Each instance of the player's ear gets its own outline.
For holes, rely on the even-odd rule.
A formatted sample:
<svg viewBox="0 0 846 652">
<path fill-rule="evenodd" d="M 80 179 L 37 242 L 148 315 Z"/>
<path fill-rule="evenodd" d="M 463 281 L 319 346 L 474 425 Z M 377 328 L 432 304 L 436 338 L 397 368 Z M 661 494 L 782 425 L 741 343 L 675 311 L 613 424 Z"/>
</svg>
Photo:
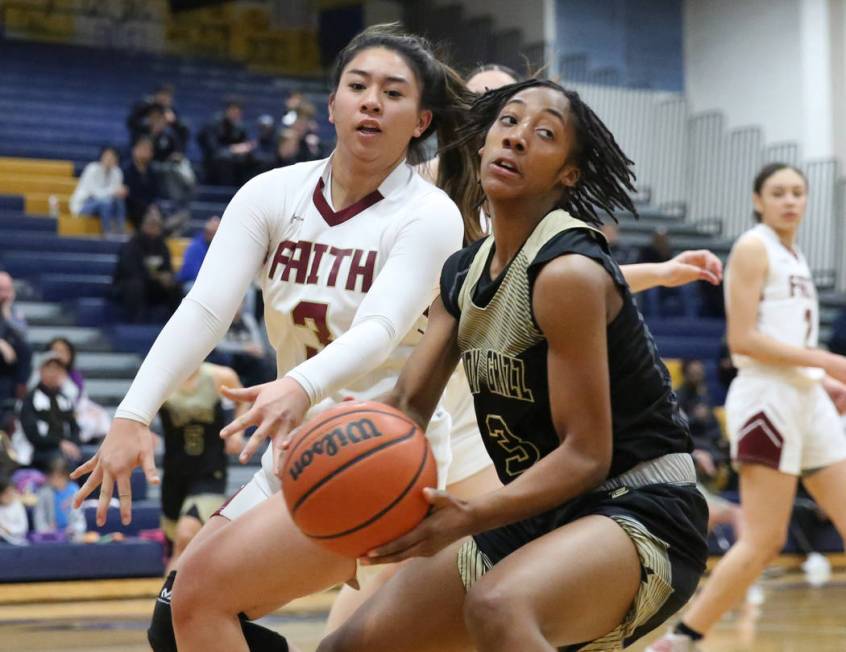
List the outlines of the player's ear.
<svg viewBox="0 0 846 652">
<path fill-rule="evenodd" d="M 328 119 L 330 124 L 335 124 L 334 115 L 335 92 L 333 92 L 329 95 L 328 102 L 328 114 L 329 112 Z"/>
<path fill-rule="evenodd" d="M 419 138 L 428 128 L 432 121 L 432 110 L 424 110 L 419 113 L 417 125 L 413 133 L 415 138 Z"/>
<path fill-rule="evenodd" d="M 559 174 L 559 181 L 565 188 L 572 188 L 577 184 L 581 174 L 580 169 L 575 165 L 570 163 L 566 163 Z"/>
<path fill-rule="evenodd" d="M 764 209 L 763 202 L 761 196 L 757 193 L 753 191 L 753 204 L 755 212 L 759 214 L 759 215 L 763 215 L 763 207 Z"/>
</svg>

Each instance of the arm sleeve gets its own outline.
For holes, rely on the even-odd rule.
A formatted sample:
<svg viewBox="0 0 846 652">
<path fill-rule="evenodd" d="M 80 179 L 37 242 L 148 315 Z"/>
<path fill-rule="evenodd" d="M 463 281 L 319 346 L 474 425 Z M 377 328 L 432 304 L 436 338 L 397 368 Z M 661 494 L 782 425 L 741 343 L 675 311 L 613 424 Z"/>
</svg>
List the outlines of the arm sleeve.
<svg viewBox="0 0 846 652">
<path fill-rule="evenodd" d="M 314 404 L 333 390 L 343 386 L 383 364 L 432 301 L 437 289 L 439 272 L 446 258 L 461 245 L 463 234 L 462 220 L 454 204 L 438 193 L 434 199 L 417 208 L 417 214 L 402 227 L 383 267 L 360 306 L 350 329 L 318 354 L 297 366 L 287 374 L 301 385 Z"/>
<path fill-rule="evenodd" d="M 204 359 L 225 334 L 252 279 L 263 264 L 270 238 L 268 201 L 279 194 L 279 178 L 271 172 L 254 178 L 239 191 L 226 209 L 218 231 L 201 266 L 196 282 L 178 309 L 161 331 L 115 415 L 149 425 L 162 403 Z"/>
</svg>

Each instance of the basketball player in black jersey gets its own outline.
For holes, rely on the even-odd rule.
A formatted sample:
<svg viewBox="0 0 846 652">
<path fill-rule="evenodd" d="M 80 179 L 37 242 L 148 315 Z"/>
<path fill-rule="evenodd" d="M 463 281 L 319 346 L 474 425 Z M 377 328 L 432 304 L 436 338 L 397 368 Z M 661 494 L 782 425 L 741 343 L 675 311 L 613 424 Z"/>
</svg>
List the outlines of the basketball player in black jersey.
<svg viewBox="0 0 846 652">
<path fill-rule="evenodd" d="M 220 439 L 219 433 L 225 423 L 224 406 L 219 390 L 221 386 L 240 388 L 241 384 L 237 374 L 230 368 L 204 362 L 165 402 L 159 412 L 164 438 L 163 481 L 161 487 L 162 511 L 162 528 L 172 547 L 169 568 L 173 565 L 192 539 L 224 501 L 227 479 L 227 454 L 238 455 L 243 447 L 243 438 L 238 436 L 233 441 Z M 247 411 L 248 404 L 240 403 L 235 406 L 235 417 Z"/>
<path fill-rule="evenodd" d="M 480 144 L 482 185 L 493 214 L 493 235 L 451 256 L 443 270 L 440 297 L 432 306 L 428 328 L 388 400 L 425 426 L 455 365 L 462 359 L 473 394 L 479 426 L 504 487 L 464 502 L 427 488 L 433 511 L 413 532 L 367 555 L 367 563 L 395 562 L 412 557 L 428 557 L 408 564 L 319 648 L 321 652 L 358 650 L 372 652 L 619 650 L 662 623 L 690 598 L 705 567 L 707 507 L 696 487 L 690 439 L 658 352 L 599 230 L 597 211 L 634 210 L 628 193 L 633 190 L 630 164 L 609 131 L 576 94 L 548 81 L 528 80 L 486 94 L 474 104 L 475 121 L 464 135 Z"/>
</svg>

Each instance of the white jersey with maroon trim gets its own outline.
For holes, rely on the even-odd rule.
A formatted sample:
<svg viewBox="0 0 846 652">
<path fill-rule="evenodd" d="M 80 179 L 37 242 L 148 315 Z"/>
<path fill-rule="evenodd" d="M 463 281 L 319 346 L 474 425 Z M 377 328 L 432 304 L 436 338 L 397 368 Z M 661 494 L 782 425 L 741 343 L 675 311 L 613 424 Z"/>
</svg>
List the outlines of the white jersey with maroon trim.
<svg viewBox="0 0 846 652">
<path fill-rule="evenodd" d="M 331 164 L 328 160 L 277 170 L 279 187 L 276 192 L 285 197 L 284 218 L 277 221 L 260 279 L 265 305 L 265 320 L 270 340 L 276 350 L 279 376 L 286 374 L 351 329 L 367 294 L 382 271 L 389 254 L 397 255 L 396 247 L 427 247 L 431 243 L 402 241 L 401 236 L 410 223 L 420 219 L 443 222 L 445 227 L 437 236 L 443 242 L 450 242 L 449 248 L 459 248 L 461 241 L 461 219 L 456 208 L 443 192 L 424 180 L 407 165 L 402 163 L 386 178 L 376 191 L 344 210 L 335 211 L 330 198 Z M 364 399 L 373 398 L 391 389 L 405 361 L 422 336 L 426 320 L 421 310 L 410 329 L 402 336 L 394 350 L 381 365 L 322 396 L 334 402 L 349 397 Z M 402 296 L 386 297 L 370 298 L 372 310 L 374 298 L 390 303 L 400 303 Z M 431 275 L 435 270 L 403 269 L 409 277 L 422 273 Z M 428 304 L 438 292 L 433 284 L 421 305 Z M 399 292 L 414 292 L 411 287 L 398 284 Z"/>
<path fill-rule="evenodd" d="M 775 231 L 765 224 L 758 224 L 747 232 L 760 240 L 765 245 L 768 261 L 768 268 L 758 308 L 757 328 L 762 334 L 789 345 L 805 348 L 816 348 L 818 341 L 819 307 L 816 288 L 808 265 L 803 255 L 797 248 L 789 249 L 779 239 Z M 798 381 L 820 381 L 824 374 L 823 369 L 806 367 L 774 368 L 745 355 L 732 355 L 733 363 L 742 371 L 786 374 Z M 731 282 L 743 282 L 743 279 L 734 278 Z"/>
</svg>

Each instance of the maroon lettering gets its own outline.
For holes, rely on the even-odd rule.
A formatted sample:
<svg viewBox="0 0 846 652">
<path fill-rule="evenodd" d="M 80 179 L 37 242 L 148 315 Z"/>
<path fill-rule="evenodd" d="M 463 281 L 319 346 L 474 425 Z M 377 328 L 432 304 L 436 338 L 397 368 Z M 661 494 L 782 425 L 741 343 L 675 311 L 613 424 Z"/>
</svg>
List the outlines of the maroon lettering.
<svg viewBox="0 0 846 652">
<path fill-rule="evenodd" d="M 370 289 L 375 271 L 376 255 L 376 251 L 371 251 L 367 252 L 357 249 L 354 253 L 349 272 L 346 285 L 346 290 L 354 290 L 356 286 L 358 277 L 361 277 L 362 281 L 361 292 L 366 293 Z M 366 262 L 362 264 L 361 260 L 365 252 L 367 256 Z"/>
<path fill-rule="evenodd" d="M 330 247 L 329 253 L 336 257 L 331 268 L 327 284 L 328 287 L 335 287 L 337 281 L 337 277 L 340 270 L 341 263 L 345 257 L 352 255 L 353 251 L 352 249 L 338 249 L 334 247 Z"/>
<path fill-rule="evenodd" d="M 269 273 L 269 278 L 274 278 L 277 266 L 280 265 L 286 266 L 289 261 L 289 256 L 285 254 L 287 250 L 294 248 L 295 243 L 287 239 L 286 241 L 280 242 L 277 247 Z"/>
<path fill-rule="evenodd" d="M 318 273 L 323 255 L 328 250 L 328 245 L 321 243 L 315 243 L 313 247 L 313 255 L 309 274 L 306 280 L 306 284 L 317 284 L 318 280 Z"/>
<path fill-rule="evenodd" d="M 290 281 L 290 271 L 296 271 L 295 282 L 300 284 L 305 282 L 312 246 L 311 242 L 305 241 L 300 241 L 295 244 L 294 250 L 280 276 L 280 280 L 285 281 Z"/>
</svg>

